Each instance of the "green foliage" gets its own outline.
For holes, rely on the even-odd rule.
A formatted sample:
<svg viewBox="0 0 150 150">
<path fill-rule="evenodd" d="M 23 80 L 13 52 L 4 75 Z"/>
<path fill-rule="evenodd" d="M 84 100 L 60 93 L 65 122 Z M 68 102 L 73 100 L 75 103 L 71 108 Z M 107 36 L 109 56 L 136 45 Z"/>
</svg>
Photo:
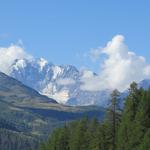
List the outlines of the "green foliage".
<svg viewBox="0 0 150 150">
<path fill-rule="evenodd" d="M 129 94 L 125 100 L 125 105 L 123 111 L 120 111 L 117 106 L 119 93 L 115 90 L 112 94 L 112 98 L 110 106 L 108 110 L 107 117 L 103 122 L 99 122 L 98 120 L 94 119 L 89 119 L 86 117 L 80 120 L 76 121 L 66 124 L 66 126 L 62 128 L 56 129 L 45 144 L 43 149 L 40 150 L 149 150 L 150 148 L 150 89 L 146 90 L 142 89 L 138 89 L 137 85 L 135 82 L 130 85 Z"/>
<path fill-rule="evenodd" d="M 138 89 L 136 84 L 134 82 L 130 87 L 130 91 L 129 95 L 126 99 L 126 102 L 124 110 L 122 116 L 122 120 L 119 128 L 118 135 L 118 145 L 117 143 L 118 150 L 139 150 L 139 147 L 145 135 L 150 127 L 150 90 L 144 91 L 146 90 L 140 89 Z"/>
<path fill-rule="evenodd" d="M 47 143 L 46 144 L 47 150 L 86 150 L 91 150 L 91 149 L 95 150 L 99 150 L 100 144 L 100 140 L 104 140 L 104 138 L 102 138 L 102 132 L 100 132 L 101 128 L 100 129 L 99 123 L 96 119 L 90 120 L 87 118 L 85 118 L 78 121 L 75 121 L 67 125 L 63 128 L 56 129 L 50 137 Z"/>
<path fill-rule="evenodd" d="M 99 107 L 92 106 L 84 107 L 74 107 L 59 105 L 60 104 L 56 105 L 61 107 L 51 109 L 51 108 L 46 109 L 30 107 L 31 108 L 23 107 L 18 107 L 13 105 L 15 104 L 6 102 L 5 99 L 7 97 L 1 97 L 0 95 L 0 150 L 30 150 L 31 147 L 32 149 L 33 150 L 37 150 L 38 145 L 39 141 L 43 141 L 47 139 L 48 135 L 51 134 L 54 129 L 57 128 L 64 126 L 64 125 L 66 121 L 71 121 L 80 118 L 86 114 L 90 116 L 90 117 L 94 116 L 98 116 L 99 119 L 102 119 L 104 115 L 104 109 L 103 109 Z M 66 137 L 60 136 L 58 140 L 67 138 Z M 63 133 L 60 135 L 64 135 L 63 132 L 67 133 L 65 132 L 67 131 L 60 131 Z M 44 145 L 43 144 L 42 149 L 44 149 Z M 66 110 L 66 108 L 68 109 L 70 110 Z M 65 142 L 64 140 L 62 143 Z M 63 107 L 65 108 L 60 108 Z"/>
<path fill-rule="evenodd" d="M 21 133 L 16 132 L 5 129 L 1 129 L 0 127 L 0 150 L 25 150 L 33 148 L 31 149 L 37 149 L 38 147 L 38 141 L 37 141 L 33 138 L 29 136 L 26 136 Z"/>
<path fill-rule="evenodd" d="M 150 128 L 145 135 L 143 140 L 140 146 L 139 150 L 149 150 L 150 148 Z"/>
</svg>

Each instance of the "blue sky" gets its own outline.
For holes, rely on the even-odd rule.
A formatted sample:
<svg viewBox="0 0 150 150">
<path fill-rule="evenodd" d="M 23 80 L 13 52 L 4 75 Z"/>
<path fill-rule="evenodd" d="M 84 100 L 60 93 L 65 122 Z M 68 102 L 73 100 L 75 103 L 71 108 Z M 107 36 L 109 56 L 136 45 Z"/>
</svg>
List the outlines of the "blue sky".
<svg viewBox="0 0 150 150">
<path fill-rule="evenodd" d="M 81 57 L 86 53 L 92 48 L 102 47 L 117 34 L 122 34 L 126 38 L 126 42 L 130 50 L 134 51 L 138 55 L 143 55 L 150 63 L 150 1 L 148 0 L 86 0 L 14 0 L 0 0 L 0 47 L 8 46 L 12 43 L 16 43 L 20 40 L 22 40 L 26 51 L 36 57 L 43 57 L 47 59 L 51 62 L 58 64 L 71 64 L 76 66 L 79 68 L 83 66 L 89 67 L 89 68 L 97 72 L 99 66 L 99 62 L 93 63 L 88 59 Z"/>
</svg>

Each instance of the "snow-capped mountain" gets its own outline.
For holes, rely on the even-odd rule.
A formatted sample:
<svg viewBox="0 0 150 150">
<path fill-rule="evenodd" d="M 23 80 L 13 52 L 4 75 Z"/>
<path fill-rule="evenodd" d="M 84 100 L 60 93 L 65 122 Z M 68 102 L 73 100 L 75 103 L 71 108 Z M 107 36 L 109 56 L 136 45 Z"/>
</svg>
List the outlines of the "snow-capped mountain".
<svg viewBox="0 0 150 150">
<path fill-rule="evenodd" d="M 69 65 L 60 66 L 49 63 L 45 60 L 45 59 L 42 58 L 33 60 L 25 59 L 21 59 L 15 60 L 15 61 L 11 67 L 9 75 L 15 78 L 23 83 L 28 86 L 36 90 L 40 93 L 56 100 L 57 102 L 70 105 L 96 105 L 105 106 L 108 104 L 108 100 L 111 92 L 111 90 L 105 90 L 97 92 L 84 91 L 80 89 L 81 81 L 81 79 L 84 73 L 84 71 L 78 71 L 76 67 Z M 92 74 L 96 76 L 95 72 Z"/>
<path fill-rule="evenodd" d="M 150 89 L 150 79 L 145 79 L 141 81 L 138 85 L 140 87 L 144 88 L 146 91 L 149 87 Z"/>
<path fill-rule="evenodd" d="M 81 87 L 80 89 L 82 83 L 81 80 L 84 75 L 84 71 L 79 71 L 76 67 L 69 65 L 60 66 L 50 63 L 41 57 L 40 59 L 21 59 L 15 60 L 15 61 L 11 67 L 9 75 L 15 78 L 23 83 L 28 86 L 36 90 L 40 93 L 54 99 L 58 102 L 63 104 L 74 105 L 101 105 L 99 106 L 107 107 L 109 102 L 111 90 L 108 89 L 100 91 L 95 92 L 82 90 Z M 144 80 L 139 83 L 139 87 L 142 87 L 146 89 L 149 88 L 150 84 L 150 80 L 149 79 L 145 80 Z M 128 91 L 127 90 L 121 94 L 125 97 L 124 95 L 128 95 Z M 89 72 L 93 74 L 92 75 L 96 76 L 96 74 L 92 72 Z"/>
</svg>

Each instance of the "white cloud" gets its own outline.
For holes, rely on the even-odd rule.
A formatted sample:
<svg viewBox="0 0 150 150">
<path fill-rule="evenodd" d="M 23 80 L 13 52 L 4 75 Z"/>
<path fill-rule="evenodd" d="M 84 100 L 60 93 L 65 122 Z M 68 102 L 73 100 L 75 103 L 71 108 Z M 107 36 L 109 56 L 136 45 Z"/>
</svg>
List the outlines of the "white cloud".
<svg viewBox="0 0 150 150">
<path fill-rule="evenodd" d="M 98 60 L 101 56 L 101 55 L 105 55 L 106 56 L 104 61 L 101 66 L 102 66 L 100 72 L 97 76 L 95 75 L 90 71 L 84 71 L 81 81 L 83 83 L 80 88 L 83 90 L 93 91 L 97 91 L 107 89 L 112 89 L 116 88 L 122 91 L 123 90 L 127 88 L 132 81 L 134 81 L 138 82 L 146 78 L 150 78 L 150 66 L 146 61 L 144 57 L 136 55 L 134 52 L 132 52 L 124 42 L 124 37 L 121 35 L 116 35 L 112 40 L 108 42 L 104 48 L 99 48 L 90 50 L 89 54 L 90 58 L 94 61 Z M 31 58 L 31 56 L 25 52 L 24 47 L 23 49 L 22 41 L 19 41 L 18 44 L 9 46 L 10 47 L 0 47 L 0 71 L 5 72 L 3 73 L 9 74 L 10 68 L 15 59 Z M 64 78 L 66 79 L 60 79 L 56 82 L 61 85 L 70 85 L 75 83 L 74 79 L 68 78 Z M 55 72 L 58 73 L 60 72 Z"/>
<path fill-rule="evenodd" d="M 9 74 L 10 68 L 12 64 L 14 61 L 14 60 L 19 59 L 28 58 L 32 57 L 26 53 L 23 48 L 17 45 L 13 45 L 12 43 L 12 45 L 6 48 L 2 47 L 0 47 L 0 71 L 5 72 L 3 73 Z"/>
<path fill-rule="evenodd" d="M 97 61 L 99 58 L 101 54 L 102 53 L 101 48 L 97 48 L 95 49 L 91 49 L 88 54 L 88 55 L 93 62 Z"/>
<path fill-rule="evenodd" d="M 112 89 L 116 88 L 120 90 L 124 90 L 128 87 L 130 83 L 134 81 L 138 82 L 146 78 L 150 78 L 150 65 L 146 63 L 146 62 L 145 58 L 141 56 L 137 56 L 134 52 L 130 51 L 128 47 L 124 42 L 124 37 L 121 35 L 116 35 L 111 41 L 107 43 L 106 47 L 105 47 L 101 49 L 101 53 L 105 54 L 107 56 L 104 62 L 103 62 L 100 74 L 97 76 L 91 76 L 85 77 L 85 75 L 83 76 L 81 80 L 84 83 L 81 85 L 81 89 L 83 90 L 96 91 L 106 89 L 108 88 Z"/>
<path fill-rule="evenodd" d="M 101 80 L 101 78 L 98 74 L 97 76 L 93 74 L 93 72 L 88 70 L 84 70 L 81 80 L 82 83 L 80 87 L 82 91 L 83 90 L 92 91 L 97 91 L 102 90 L 102 87 L 104 87 L 103 82 L 99 83 Z"/>
<path fill-rule="evenodd" d="M 57 80 L 57 84 L 62 85 L 70 85 L 75 83 L 75 81 L 73 79 L 69 78 L 65 78 L 63 79 L 59 79 Z"/>
</svg>

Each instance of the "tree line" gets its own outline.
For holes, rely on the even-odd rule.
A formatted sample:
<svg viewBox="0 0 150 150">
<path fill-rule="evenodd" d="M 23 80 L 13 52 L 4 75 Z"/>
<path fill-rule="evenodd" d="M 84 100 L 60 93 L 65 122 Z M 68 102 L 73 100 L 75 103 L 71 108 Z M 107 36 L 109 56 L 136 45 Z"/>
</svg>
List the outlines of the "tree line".
<svg viewBox="0 0 150 150">
<path fill-rule="evenodd" d="M 150 148 L 150 89 L 146 90 L 142 88 L 139 89 L 136 83 L 134 81 L 130 86 L 128 95 L 125 99 L 124 108 L 121 110 L 119 104 L 120 100 L 120 93 L 116 90 L 113 91 L 111 97 L 111 101 L 107 111 L 106 117 L 103 122 L 99 122 L 96 118 L 90 119 L 87 117 L 70 123 L 66 123 L 64 127 L 56 129 L 45 143 L 41 143 L 40 150 L 149 150 Z"/>
</svg>

